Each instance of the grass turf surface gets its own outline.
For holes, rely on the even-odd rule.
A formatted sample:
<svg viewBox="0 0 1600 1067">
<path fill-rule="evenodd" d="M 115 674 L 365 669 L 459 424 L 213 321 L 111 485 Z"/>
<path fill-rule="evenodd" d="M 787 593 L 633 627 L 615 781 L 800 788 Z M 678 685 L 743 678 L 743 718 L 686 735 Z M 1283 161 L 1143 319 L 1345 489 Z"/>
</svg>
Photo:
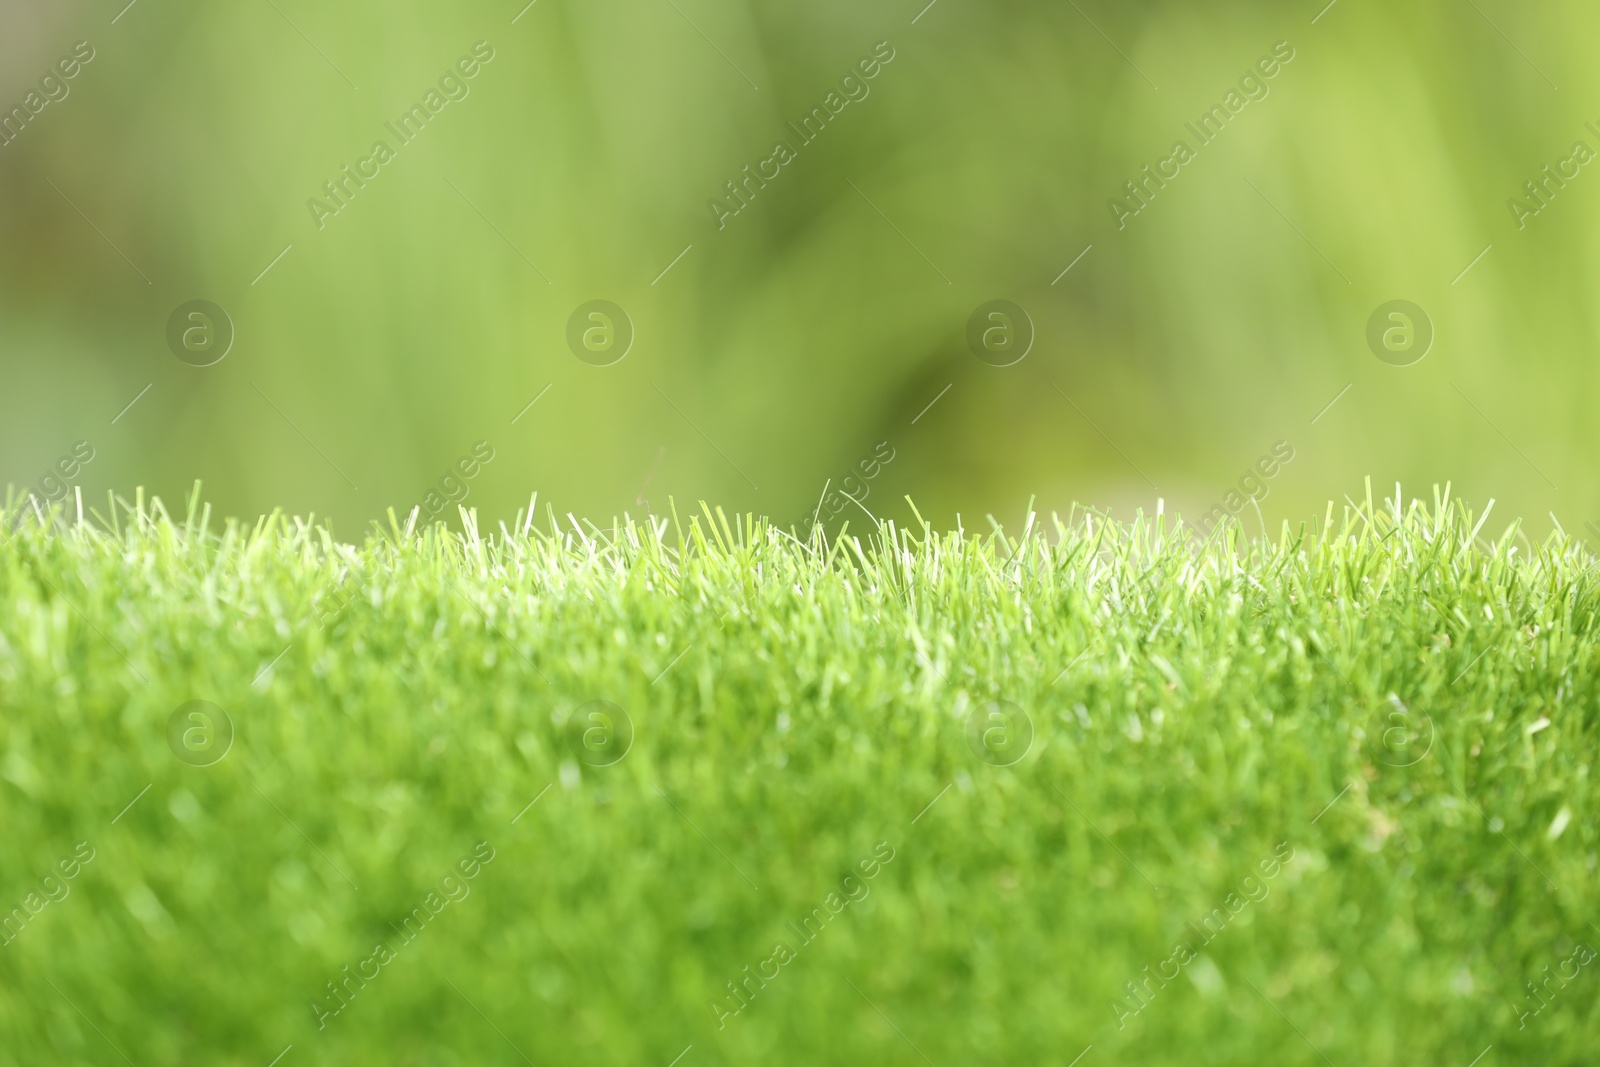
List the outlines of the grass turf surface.
<svg viewBox="0 0 1600 1067">
<path fill-rule="evenodd" d="M 194 501 L 180 518 L 141 502 L 96 522 L 24 526 L 0 551 L 0 866 L 0 1063 L 417 1064 L 1165 1064 L 1459 1064 L 1590 1063 L 1599 1029 L 1593 786 L 1599 587 L 1591 557 L 1561 535 L 1535 546 L 1513 529 L 1490 541 L 1479 518 L 1436 494 L 1431 505 L 1366 502 L 1312 535 L 1302 527 L 1256 542 L 1231 527 L 1202 542 L 1165 518 L 1119 525 L 1084 512 L 1007 537 L 883 528 L 802 542 L 757 522 L 709 513 L 600 530 L 376 532 L 359 548 L 284 518 L 214 530 Z"/>
</svg>

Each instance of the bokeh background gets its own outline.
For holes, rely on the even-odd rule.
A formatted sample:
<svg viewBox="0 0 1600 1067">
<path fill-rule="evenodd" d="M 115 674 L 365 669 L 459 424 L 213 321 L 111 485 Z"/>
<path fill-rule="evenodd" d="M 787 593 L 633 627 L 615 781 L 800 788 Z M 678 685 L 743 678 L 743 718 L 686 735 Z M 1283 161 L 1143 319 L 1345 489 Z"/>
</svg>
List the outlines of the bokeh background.
<svg viewBox="0 0 1600 1067">
<path fill-rule="evenodd" d="M 1328 499 L 1442 483 L 1540 527 L 1600 520 L 1600 491 L 1583 466 L 1594 440 L 1599 177 L 1583 164 L 1521 226 L 1507 202 L 1583 143 L 1600 150 L 1600 77 L 1589 55 L 1600 18 L 1591 5 L 1480 0 L 1210 4 L 935 0 L 790 4 L 703 0 L 466 2 L 407 11 L 386 3 L 4 3 L 0 48 L 0 107 L 20 106 L 80 40 L 94 55 L 0 150 L 0 478 L 24 490 L 66 467 L 89 502 L 137 488 L 181 498 L 196 480 L 224 514 L 317 513 L 350 538 L 389 508 L 409 511 L 482 440 L 494 453 L 464 485 L 486 523 L 510 519 L 529 499 L 597 521 L 704 500 L 800 523 L 852 473 L 865 510 L 904 521 L 908 493 L 936 525 L 1019 522 L 1028 501 L 1201 513 L 1216 504 L 1281 440 L 1294 454 L 1265 484 L 1266 521 L 1319 515 Z M 1155 163 L 1281 41 L 1294 58 L 1121 229 L 1107 203 Z M 166 342 L 173 309 L 198 298 L 225 308 L 236 335 L 225 359 L 204 368 L 179 360 Z M 1436 337 L 1420 363 L 1390 366 L 1367 347 L 1368 316 L 1395 298 L 1424 308 Z M 599 298 L 624 308 L 635 336 L 625 358 L 606 367 L 579 360 L 566 341 L 573 309 Z M 995 367 L 968 348 L 968 319 L 994 298 L 1025 308 L 1036 336 L 1020 362 Z M 494 55 L 409 145 L 386 130 L 481 40 Z M 397 156 L 319 228 L 306 202 L 381 139 Z M 894 55 L 811 144 L 788 129 L 882 46 Z M 724 226 L 707 204 L 782 139 L 798 154 Z M 57 466 L 82 441 L 94 458 Z"/>
</svg>

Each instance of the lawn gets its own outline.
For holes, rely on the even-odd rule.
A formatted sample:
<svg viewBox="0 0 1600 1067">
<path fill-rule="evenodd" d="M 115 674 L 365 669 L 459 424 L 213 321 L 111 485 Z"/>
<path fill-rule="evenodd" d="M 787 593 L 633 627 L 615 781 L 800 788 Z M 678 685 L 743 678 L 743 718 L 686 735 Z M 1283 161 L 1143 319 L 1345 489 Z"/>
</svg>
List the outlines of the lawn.
<svg viewBox="0 0 1600 1067">
<path fill-rule="evenodd" d="M 705 509 L 600 527 L 547 513 L 483 532 L 386 524 L 352 546 L 316 523 L 275 515 L 252 525 L 215 523 L 198 497 L 171 511 L 146 499 L 57 514 L 51 526 L 14 511 L 0 555 L 0 910 L 0 1064 L 677 1064 L 1443 1064 L 1592 1064 L 1600 1029 L 1594 784 L 1599 586 L 1590 554 L 1559 531 L 1540 544 L 1438 493 L 1423 503 L 1370 495 L 1264 539 L 1227 522 L 1204 539 L 1169 515 L 1117 522 L 1083 510 L 1014 530 L 935 532 L 919 522 L 808 535 Z"/>
</svg>

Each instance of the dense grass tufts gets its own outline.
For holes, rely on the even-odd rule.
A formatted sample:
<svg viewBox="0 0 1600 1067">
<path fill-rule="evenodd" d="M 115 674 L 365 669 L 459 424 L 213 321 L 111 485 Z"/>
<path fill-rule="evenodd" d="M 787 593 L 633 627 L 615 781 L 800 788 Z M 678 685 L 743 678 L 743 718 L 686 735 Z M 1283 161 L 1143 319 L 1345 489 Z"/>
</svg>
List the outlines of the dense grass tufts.
<svg viewBox="0 0 1600 1067">
<path fill-rule="evenodd" d="M 214 529 L 197 498 L 180 517 L 141 499 L 95 515 L 5 516 L 16 532 L 0 551 L 0 910 L 0 1064 L 241 1064 L 370 1064 L 885 1064 L 1030 1064 L 1109 1063 L 1452 1064 L 1590 1063 L 1600 1029 L 1594 784 L 1600 591 L 1592 558 L 1562 533 L 1536 545 L 1437 493 L 1431 503 L 1366 502 L 1259 541 L 1230 526 L 1203 540 L 1165 516 L 1117 524 L 1090 512 L 979 536 L 882 525 L 867 536 L 802 534 L 712 512 L 596 526 L 524 516 L 490 536 L 389 524 L 356 548 L 313 523 L 279 516 Z"/>
</svg>

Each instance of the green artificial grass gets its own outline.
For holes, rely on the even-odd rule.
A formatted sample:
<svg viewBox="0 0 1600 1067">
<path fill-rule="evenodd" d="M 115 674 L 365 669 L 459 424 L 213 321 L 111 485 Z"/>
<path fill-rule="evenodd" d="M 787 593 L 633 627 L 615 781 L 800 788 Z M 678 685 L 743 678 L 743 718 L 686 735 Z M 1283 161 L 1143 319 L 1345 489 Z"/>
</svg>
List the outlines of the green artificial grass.
<svg viewBox="0 0 1600 1067">
<path fill-rule="evenodd" d="M 0 552 L 0 906 L 9 916 L 0 953 L 0 1063 L 9 1064 L 514 1064 L 1331 1064 L 1556 1064 L 1592 1063 L 1600 1028 L 1594 783 L 1599 587 L 1592 558 L 1560 532 L 1537 545 L 1437 494 L 1430 504 L 1371 501 L 1261 541 L 1228 524 L 1203 540 L 1167 516 L 1118 524 L 1084 510 L 1007 535 L 883 527 L 808 537 L 715 512 L 596 527 L 553 516 L 486 535 L 387 526 L 356 548 L 299 519 L 213 527 L 197 500 L 180 517 L 142 499 L 104 514 L 26 518 Z"/>
</svg>

